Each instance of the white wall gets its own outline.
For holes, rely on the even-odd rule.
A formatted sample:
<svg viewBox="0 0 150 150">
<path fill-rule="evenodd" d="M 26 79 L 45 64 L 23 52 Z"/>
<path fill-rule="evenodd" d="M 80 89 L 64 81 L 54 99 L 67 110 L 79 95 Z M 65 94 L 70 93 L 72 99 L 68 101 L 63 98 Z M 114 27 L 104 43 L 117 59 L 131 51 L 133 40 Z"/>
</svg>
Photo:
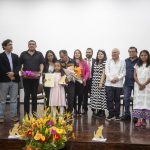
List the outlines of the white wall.
<svg viewBox="0 0 150 150">
<path fill-rule="evenodd" d="M 14 42 L 14 52 L 20 54 L 22 51 L 27 49 L 27 40 L 33 39 L 37 41 L 38 46 L 38 50 L 42 51 L 45 56 L 46 50 L 50 49 L 54 50 L 58 54 L 59 49 L 67 49 L 71 57 L 75 49 L 80 48 L 84 54 L 87 47 L 93 47 L 95 54 L 98 49 L 105 49 L 109 57 L 110 55 L 111 49 L 115 47 L 119 48 L 121 51 L 121 56 L 124 58 L 128 56 L 128 52 L 127 51 L 129 46 L 136 46 L 138 50 L 145 49 L 149 49 L 150 45 L 150 0 L 0 0 L 0 42 L 8 38 L 12 39 Z M 0 48 L 0 52 L 2 52 L 2 48 Z"/>
</svg>

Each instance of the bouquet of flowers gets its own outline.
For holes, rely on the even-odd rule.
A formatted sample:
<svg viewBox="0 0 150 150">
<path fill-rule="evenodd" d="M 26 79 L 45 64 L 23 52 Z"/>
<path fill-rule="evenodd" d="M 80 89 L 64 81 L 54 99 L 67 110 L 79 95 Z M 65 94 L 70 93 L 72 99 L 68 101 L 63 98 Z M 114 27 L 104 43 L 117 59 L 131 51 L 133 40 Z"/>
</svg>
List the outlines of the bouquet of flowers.
<svg viewBox="0 0 150 150">
<path fill-rule="evenodd" d="M 20 73 L 23 78 L 34 79 L 39 79 L 40 77 L 40 73 L 39 72 L 27 71 L 22 71 L 22 73 Z"/>
<path fill-rule="evenodd" d="M 75 78 L 79 83 L 83 83 L 82 76 L 82 71 L 81 67 L 75 67 L 74 70 L 75 74 Z"/>
<path fill-rule="evenodd" d="M 64 71 L 67 77 L 68 81 L 72 81 L 71 80 L 75 81 L 75 80 L 79 82 L 79 83 L 83 83 L 82 78 L 82 72 L 80 67 L 77 67 L 71 66 L 66 69 L 64 69 Z"/>
<path fill-rule="evenodd" d="M 48 107 L 45 111 L 44 109 L 44 113 L 36 114 L 36 117 L 33 117 L 33 115 L 28 116 L 28 115 L 25 116 L 22 122 L 22 124 L 14 128 L 17 128 L 20 138 L 25 140 L 26 142 L 26 150 L 56 150 L 61 149 L 65 146 L 65 142 L 70 138 L 74 138 L 73 128 L 72 121 L 72 116 L 68 113 L 60 114 L 57 110 L 56 112 L 56 116 L 54 117 L 52 111 L 51 113 L 49 108 Z M 17 130 L 15 129 L 11 129 L 15 131 Z"/>
</svg>

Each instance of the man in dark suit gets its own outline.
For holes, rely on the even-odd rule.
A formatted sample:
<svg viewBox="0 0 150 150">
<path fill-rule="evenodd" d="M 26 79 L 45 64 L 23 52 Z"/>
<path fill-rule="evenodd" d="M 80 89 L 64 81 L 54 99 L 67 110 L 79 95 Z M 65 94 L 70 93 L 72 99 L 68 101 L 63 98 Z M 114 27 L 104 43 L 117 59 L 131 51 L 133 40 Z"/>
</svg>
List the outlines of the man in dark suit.
<svg viewBox="0 0 150 150">
<path fill-rule="evenodd" d="M 83 108 L 83 115 L 87 115 L 88 107 L 88 96 L 91 92 L 92 79 L 93 69 L 95 61 L 96 60 L 92 58 L 93 54 L 93 49 L 91 48 L 87 48 L 86 53 L 86 58 L 85 59 L 90 69 L 90 76 L 86 83 L 86 85 L 84 89 L 84 93 Z"/>
<path fill-rule="evenodd" d="M 16 122 L 17 120 L 18 122 L 17 109 L 17 103 L 18 87 L 19 79 L 20 81 L 19 75 L 19 71 L 21 67 L 19 59 L 17 55 L 13 53 L 12 54 L 13 47 L 12 42 L 10 39 L 6 39 L 8 40 L 3 41 L 2 46 L 4 50 L 4 52 L 0 54 L 0 123 L 4 122 L 4 115 L 6 103 L 7 95 L 8 93 L 10 96 L 10 109 L 11 119 Z"/>
</svg>

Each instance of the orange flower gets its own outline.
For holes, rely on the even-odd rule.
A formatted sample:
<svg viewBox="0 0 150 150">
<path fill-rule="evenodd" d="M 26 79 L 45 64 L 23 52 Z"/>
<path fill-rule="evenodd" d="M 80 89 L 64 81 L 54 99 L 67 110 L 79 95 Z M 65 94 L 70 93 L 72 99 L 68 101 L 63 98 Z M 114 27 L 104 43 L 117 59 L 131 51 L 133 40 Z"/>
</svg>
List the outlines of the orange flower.
<svg viewBox="0 0 150 150">
<path fill-rule="evenodd" d="M 45 136 L 41 136 L 41 141 L 44 142 L 45 142 L 46 139 Z"/>
<path fill-rule="evenodd" d="M 30 129 L 27 134 L 27 136 L 31 136 L 32 135 L 32 131 Z"/>
<path fill-rule="evenodd" d="M 38 141 L 39 140 L 40 140 L 42 135 L 38 133 L 36 133 L 36 136 L 35 134 L 34 139 Z"/>
<path fill-rule="evenodd" d="M 31 146 L 29 145 L 27 145 L 26 150 L 33 150 Z"/>
<path fill-rule="evenodd" d="M 81 75 L 81 68 L 80 67 L 76 67 L 75 66 L 74 71 L 77 77 L 80 77 Z"/>
</svg>

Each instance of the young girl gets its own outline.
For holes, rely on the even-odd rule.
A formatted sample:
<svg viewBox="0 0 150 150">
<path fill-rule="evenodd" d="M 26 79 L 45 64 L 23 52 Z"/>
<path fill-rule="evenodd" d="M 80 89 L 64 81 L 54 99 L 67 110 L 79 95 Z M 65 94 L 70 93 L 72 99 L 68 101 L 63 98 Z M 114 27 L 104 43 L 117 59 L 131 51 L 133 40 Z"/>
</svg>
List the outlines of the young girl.
<svg viewBox="0 0 150 150">
<path fill-rule="evenodd" d="M 137 127 L 146 126 L 146 119 L 150 120 L 150 56 L 148 51 L 146 50 L 142 50 L 140 53 L 139 58 L 139 62 L 135 65 L 134 76 L 135 81 L 134 92 L 134 100 L 133 111 L 132 116 L 139 119 L 135 125 Z"/>
<path fill-rule="evenodd" d="M 51 106 L 52 112 L 53 112 L 55 117 L 56 113 L 56 108 L 57 106 L 61 109 L 60 110 L 61 115 L 64 111 L 64 107 L 66 107 L 66 103 L 65 90 L 63 85 L 59 84 L 59 82 L 61 78 L 64 74 L 62 69 L 61 67 L 61 63 L 58 61 L 56 61 L 54 65 L 54 87 L 51 88 L 50 93 L 49 106 Z"/>
<path fill-rule="evenodd" d="M 77 49 L 78 50 L 75 50 L 74 54 L 74 58 L 76 65 L 76 66 L 81 68 L 81 74 L 83 81 L 83 83 L 79 83 L 77 80 L 75 83 L 75 94 L 74 105 L 74 109 L 75 115 L 81 115 L 81 107 L 83 100 L 83 95 L 84 87 L 86 84 L 87 79 L 89 78 L 90 72 L 89 67 L 86 61 L 84 60 L 83 60 L 81 51 Z M 78 109 L 77 111 L 77 106 L 76 99 L 78 95 Z"/>
<path fill-rule="evenodd" d="M 90 96 L 91 103 L 91 107 L 93 111 L 93 115 L 97 115 L 100 117 L 105 117 L 105 109 L 107 108 L 106 97 L 105 84 L 104 86 L 105 82 L 105 67 L 106 59 L 107 59 L 105 51 L 101 50 L 100 49 L 97 53 L 97 56 L 96 61 L 94 65 L 93 72 L 92 70 L 93 74 L 92 82 L 91 93 L 91 98 Z M 97 110 L 97 114 L 96 113 Z"/>
</svg>

